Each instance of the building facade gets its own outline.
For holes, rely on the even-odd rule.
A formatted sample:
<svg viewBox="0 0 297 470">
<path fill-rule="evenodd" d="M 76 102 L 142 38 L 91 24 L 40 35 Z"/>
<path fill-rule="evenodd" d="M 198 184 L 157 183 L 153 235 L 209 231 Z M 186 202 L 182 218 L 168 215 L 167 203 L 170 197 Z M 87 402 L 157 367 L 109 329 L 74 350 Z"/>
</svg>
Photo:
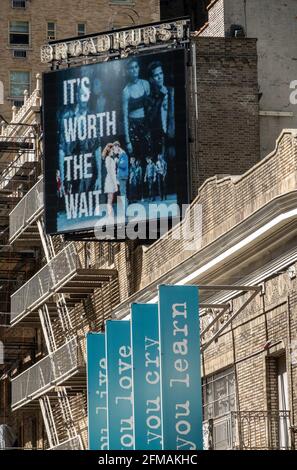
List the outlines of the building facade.
<svg viewBox="0 0 297 470">
<path fill-rule="evenodd" d="M 229 37 L 248 37 L 257 39 L 258 61 L 259 93 L 261 149 L 261 158 L 265 157 L 274 147 L 275 140 L 284 128 L 293 128 L 297 127 L 296 103 L 290 98 L 292 91 L 291 83 L 296 82 L 295 47 L 297 31 L 295 21 L 297 13 L 297 5 L 295 0 L 275 0 L 271 1 L 267 0 L 213 0 L 208 7 L 208 21 L 198 32 L 199 36 Z"/>
<path fill-rule="evenodd" d="M 196 30 L 201 28 L 207 20 L 207 7 L 211 0 L 160 0 L 160 17 L 161 21 L 165 21 L 169 19 L 176 19 L 174 18 L 189 16 L 191 19 L 192 30 Z"/>
<path fill-rule="evenodd" d="M 40 0 L 2 0 L 1 5 L 0 32 L 0 42 L 1 46 L 0 59 L 1 66 L 0 73 L 0 112 L 7 120 L 11 118 L 11 109 L 12 105 L 19 107 L 23 104 L 23 93 L 26 89 L 30 95 L 34 88 L 36 74 L 46 70 L 40 61 L 40 47 L 48 41 L 52 40 L 85 35 L 104 30 L 154 22 L 159 20 L 159 0 L 153 0 L 146 1 L 142 0 L 131 1 L 127 0 L 106 0 L 74 1 L 68 0 L 64 1 L 54 0 L 47 2 Z M 1 90 L 3 86 L 3 96 L 1 101 Z"/>
<path fill-rule="evenodd" d="M 62 449 L 87 449 L 86 363 L 85 334 L 90 331 L 104 331 L 104 320 L 129 318 L 131 302 L 155 302 L 158 284 L 199 284 L 202 306 L 200 312 L 205 448 L 226 449 L 292 449 L 296 444 L 297 386 L 297 334 L 296 271 L 297 265 L 296 234 L 297 226 L 296 215 L 297 138 L 295 129 L 283 130 L 273 151 L 259 162 L 259 118 L 257 92 L 257 60 L 255 40 L 244 38 L 195 38 L 192 43 L 196 48 L 196 83 L 190 87 L 197 100 L 190 100 L 190 128 L 193 135 L 190 154 L 192 201 L 189 211 L 190 227 L 195 226 L 198 207 L 202 216 L 201 237 L 189 243 L 175 237 L 173 232 L 149 245 L 134 241 L 120 242 L 67 241 L 61 236 L 48 236 L 44 229 L 42 157 L 42 134 L 40 126 L 41 85 L 39 75 L 34 91 L 17 113 L 14 108 L 12 123 L 2 128 L 0 143 L 1 159 L 4 163 L 1 175 L 2 220 L 1 267 L 3 279 L 0 335 L 5 355 L 0 378 L 0 423 L 5 447 Z"/>
</svg>

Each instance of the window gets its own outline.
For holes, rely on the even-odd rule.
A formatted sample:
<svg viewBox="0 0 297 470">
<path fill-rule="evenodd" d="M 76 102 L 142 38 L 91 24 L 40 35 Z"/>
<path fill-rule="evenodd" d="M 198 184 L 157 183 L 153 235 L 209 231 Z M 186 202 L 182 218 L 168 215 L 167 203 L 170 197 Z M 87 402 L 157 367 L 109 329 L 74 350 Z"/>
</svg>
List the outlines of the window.
<svg viewBox="0 0 297 470">
<path fill-rule="evenodd" d="M 13 71 L 11 72 L 10 73 L 10 96 L 13 98 L 23 98 L 23 94 L 26 89 L 30 94 L 30 72 L 24 71 Z M 20 100 L 16 100 L 18 101 L 22 101 L 22 99 Z"/>
<path fill-rule="evenodd" d="M 21 108 L 24 104 L 24 99 L 21 99 L 17 100 L 12 100 L 12 106 L 15 106 L 17 108 Z"/>
<path fill-rule="evenodd" d="M 29 45 L 29 22 L 25 21 L 11 21 L 10 23 L 9 38 L 9 43 L 12 45 Z"/>
<path fill-rule="evenodd" d="M 77 34 L 78 36 L 82 36 L 86 34 L 86 27 L 85 23 L 78 23 L 77 26 Z"/>
<path fill-rule="evenodd" d="M 130 4 L 130 5 L 135 3 L 135 0 L 109 0 L 109 3 L 112 4 Z"/>
<path fill-rule="evenodd" d="M 47 25 L 47 39 L 50 40 L 55 40 L 56 38 L 56 23 L 54 22 L 48 22 Z"/>
<path fill-rule="evenodd" d="M 22 9 L 26 8 L 26 0 L 12 0 L 12 8 L 24 8 Z"/>
<path fill-rule="evenodd" d="M 207 377 L 203 381 L 203 412 L 204 420 L 208 420 L 212 418 L 217 418 L 235 410 L 235 375 L 233 369 L 227 369 L 217 374 Z"/>
<path fill-rule="evenodd" d="M 16 49 L 14 50 L 13 51 L 13 57 L 15 58 L 19 58 L 23 59 L 27 57 L 27 51 L 22 49 Z"/>
</svg>

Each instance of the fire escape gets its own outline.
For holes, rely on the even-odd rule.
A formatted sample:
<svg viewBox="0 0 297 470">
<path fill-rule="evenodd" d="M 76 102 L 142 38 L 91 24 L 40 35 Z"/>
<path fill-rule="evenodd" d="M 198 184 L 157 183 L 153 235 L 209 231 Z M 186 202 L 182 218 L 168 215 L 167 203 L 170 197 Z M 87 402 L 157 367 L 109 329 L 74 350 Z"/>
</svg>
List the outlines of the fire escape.
<svg viewBox="0 0 297 470">
<path fill-rule="evenodd" d="M 12 202 L 9 208 L 9 233 L 8 238 L 10 253 L 22 253 L 26 249 L 34 247 L 40 251 L 45 265 L 10 295 L 10 329 L 41 326 L 47 354 L 33 365 L 11 379 L 11 407 L 13 411 L 40 407 L 50 449 L 83 449 L 84 445 L 75 419 L 71 398 L 83 393 L 86 388 L 85 345 L 84 331 L 77 332 L 79 328 L 73 321 L 73 310 L 80 304 L 84 310 L 84 303 L 96 289 L 109 282 L 117 276 L 117 271 L 107 263 L 104 257 L 96 261 L 96 266 L 92 267 L 88 259 L 87 244 L 72 242 L 65 244 L 62 237 L 52 237 L 45 234 L 43 212 L 43 179 L 39 169 L 33 186 L 27 187 L 12 210 Z M 36 131 L 34 147 L 30 152 L 30 159 L 15 154 L 11 166 L 5 169 L 0 184 L 1 189 L 10 194 L 14 194 L 11 178 L 21 178 L 22 183 L 28 179 L 24 169 L 31 175 L 34 161 L 39 165 L 42 153 L 40 132 Z M 15 124 L 26 119 L 26 114 L 40 105 L 40 80 L 38 75 L 37 80 L 37 88 L 14 118 Z M 12 147 L 16 145 L 17 139 L 10 138 L 12 125 L 2 132 L 1 142 L 11 142 Z"/>
</svg>

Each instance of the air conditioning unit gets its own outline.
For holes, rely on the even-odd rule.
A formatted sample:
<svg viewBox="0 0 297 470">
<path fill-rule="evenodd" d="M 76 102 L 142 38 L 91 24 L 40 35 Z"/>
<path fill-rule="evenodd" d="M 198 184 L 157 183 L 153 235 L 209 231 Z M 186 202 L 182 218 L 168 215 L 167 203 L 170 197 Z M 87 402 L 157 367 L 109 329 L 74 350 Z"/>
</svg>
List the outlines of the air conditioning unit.
<svg viewBox="0 0 297 470">
<path fill-rule="evenodd" d="M 13 51 L 13 57 L 16 58 L 27 58 L 27 51 L 22 49 L 16 49 L 14 50 Z"/>
<path fill-rule="evenodd" d="M 228 33 L 227 36 L 237 38 L 242 38 L 246 37 L 245 31 L 242 25 L 240 25 L 232 24 L 229 31 L 229 35 Z"/>
</svg>

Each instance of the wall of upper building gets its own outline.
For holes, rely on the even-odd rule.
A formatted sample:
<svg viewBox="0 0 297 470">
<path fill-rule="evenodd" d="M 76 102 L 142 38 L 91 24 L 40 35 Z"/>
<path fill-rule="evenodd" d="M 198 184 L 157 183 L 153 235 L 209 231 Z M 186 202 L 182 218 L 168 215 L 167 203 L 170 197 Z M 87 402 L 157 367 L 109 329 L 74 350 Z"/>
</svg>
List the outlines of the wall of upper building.
<svg viewBox="0 0 297 470">
<path fill-rule="evenodd" d="M 160 0 L 66 0 L 62 1 L 58 0 L 1 0 L 0 33 L 0 112 L 8 121 L 11 117 L 11 108 L 13 103 L 20 105 L 23 99 L 23 91 L 27 88 L 30 94 L 34 86 L 35 74 L 48 68 L 40 63 L 40 46 L 50 39 L 59 39 L 108 30 L 116 28 L 159 21 L 160 15 Z M 3 98 L 1 91 L 2 85 L 4 90 Z"/>
<path fill-rule="evenodd" d="M 297 27 L 296 29 L 297 5 L 296 0 L 215 0 L 209 6 L 209 14 L 208 23 L 199 31 L 200 36 L 228 36 L 235 34 L 241 34 L 240 30 L 234 34 L 237 26 L 241 26 L 245 35 L 250 38 L 257 38 L 258 60 L 258 67 L 260 118 L 261 155 L 263 157 L 273 149 L 275 140 L 283 128 L 292 128 L 297 127 L 297 111 L 296 106 L 290 102 L 290 95 L 292 91 L 290 87 L 291 82 L 297 79 L 296 56 Z"/>
<path fill-rule="evenodd" d="M 161 21 L 181 17 L 189 16 L 191 20 L 191 23 L 193 30 L 198 29 L 204 24 L 207 19 L 207 6 L 212 0 L 160 0 L 160 13 Z"/>
<path fill-rule="evenodd" d="M 193 40 L 196 47 L 196 79 L 197 93 L 190 102 L 191 128 L 192 139 L 191 150 L 191 174 L 192 196 L 195 197 L 201 184 L 208 178 L 216 174 L 242 174 L 251 167 L 260 159 L 259 138 L 259 118 L 258 95 L 257 61 L 256 40 L 252 39 L 216 38 L 206 38 L 198 37 Z M 195 110 L 195 98 L 197 102 L 197 107 Z"/>
</svg>

